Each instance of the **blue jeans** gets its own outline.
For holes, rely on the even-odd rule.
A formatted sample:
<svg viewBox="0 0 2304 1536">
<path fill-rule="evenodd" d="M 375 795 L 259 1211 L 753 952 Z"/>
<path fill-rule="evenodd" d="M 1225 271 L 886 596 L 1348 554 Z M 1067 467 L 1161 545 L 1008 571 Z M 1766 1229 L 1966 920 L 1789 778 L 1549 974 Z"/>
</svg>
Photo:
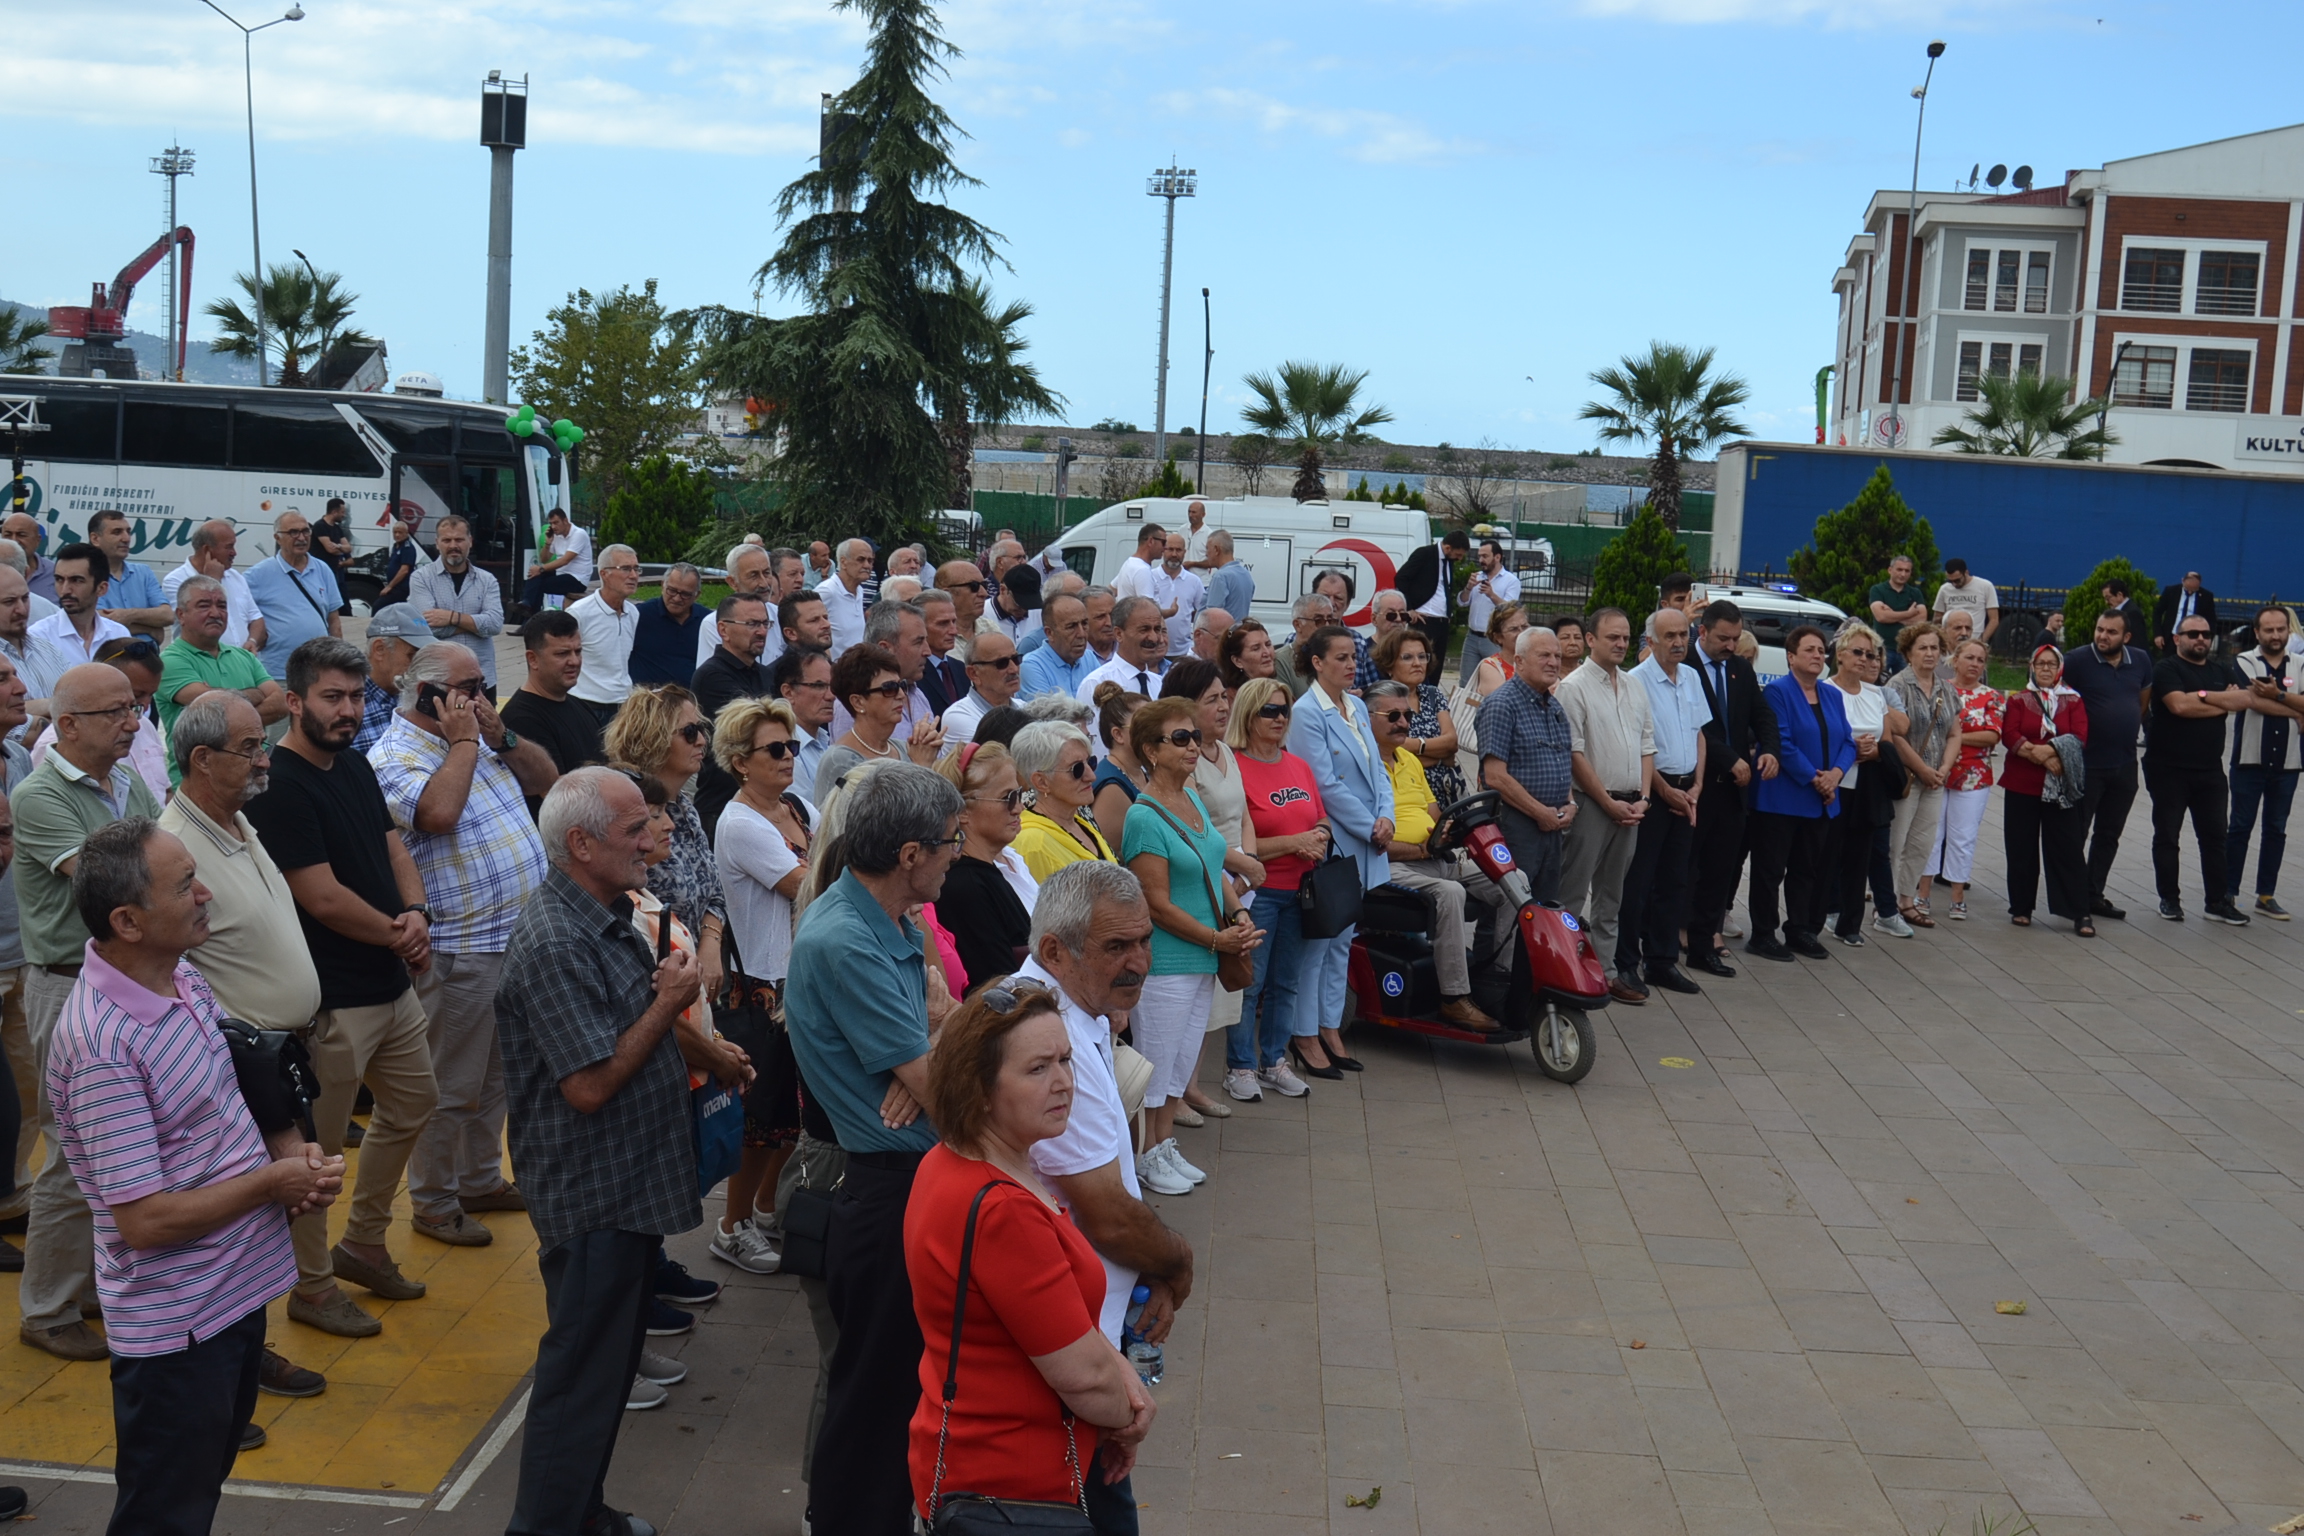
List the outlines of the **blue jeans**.
<svg viewBox="0 0 2304 1536">
<path fill-rule="evenodd" d="M 1305 941 L 1299 985 L 1300 993 L 1295 1032 L 1299 1038 L 1317 1035 L 1323 1028 L 1340 1030 L 1347 1022 L 1345 1014 L 1349 992 L 1349 954 L 1356 931 L 1356 924 L 1333 938 Z"/>
<path fill-rule="evenodd" d="M 1241 1018 L 1227 1029 L 1226 1060 L 1227 1070 L 1256 1070 L 1277 1065 L 1294 1030 L 1304 946 L 1296 891 L 1259 888 L 1252 894 L 1250 908 L 1253 920 L 1266 936 L 1254 953 L 1254 978 L 1242 994 Z"/>
<path fill-rule="evenodd" d="M 2228 894 L 2236 898 L 2260 804 L 2263 818 L 2263 833 L 2255 888 L 2259 895 L 2274 895 L 2284 851 L 2286 825 L 2300 775 L 2296 771 L 2266 768 L 2260 765 L 2235 764 L 2230 771 L 2231 814 L 2227 836 L 2226 883 L 2233 888 Z"/>
</svg>

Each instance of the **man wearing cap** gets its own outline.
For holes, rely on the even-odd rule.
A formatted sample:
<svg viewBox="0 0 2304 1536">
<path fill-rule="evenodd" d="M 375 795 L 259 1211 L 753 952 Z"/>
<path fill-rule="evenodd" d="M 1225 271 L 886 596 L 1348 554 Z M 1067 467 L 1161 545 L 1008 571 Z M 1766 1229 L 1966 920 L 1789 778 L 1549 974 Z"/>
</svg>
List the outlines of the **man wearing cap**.
<svg viewBox="0 0 2304 1536">
<path fill-rule="evenodd" d="M 1020 648 L 1029 637 L 1039 632 L 1041 627 L 1041 582 L 1038 572 L 1020 561 L 1011 565 L 995 584 L 994 597 L 975 627 L 979 633 L 999 630 Z"/>
<path fill-rule="evenodd" d="M 400 603 L 380 608 L 369 620 L 367 631 L 368 676 L 364 686 L 364 705 L 361 725 L 352 742 L 352 750 L 365 754 L 389 727 L 399 706 L 399 681 L 420 648 L 433 642 L 432 628 L 423 613 L 410 604 Z"/>
<path fill-rule="evenodd" d="M 266 728 L 288 716 L 283 684 L 271 678 L 256 654 L 223 641 L 230 620 L 229 595 L 221 582 L 212 576 L 196 575 L 178 583 L 173 601 L 180 635 L 161 651 L 161 681 L 156 693 L 162 737 L 170 737 L 181 711 L 202 694 L 222 688 L 237 692 L 254 707 Z M 181 768 L 171 751 L 169 765 L 171 784 L 181 782 Z"/>
</svg>

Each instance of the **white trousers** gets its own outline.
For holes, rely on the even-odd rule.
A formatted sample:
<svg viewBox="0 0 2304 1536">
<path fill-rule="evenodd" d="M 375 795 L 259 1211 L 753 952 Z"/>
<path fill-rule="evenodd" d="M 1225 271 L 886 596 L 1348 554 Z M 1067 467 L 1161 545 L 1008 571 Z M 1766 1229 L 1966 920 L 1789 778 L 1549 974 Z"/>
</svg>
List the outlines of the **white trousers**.
<svg viewBox="0 0 2304 1536">
<path fill-rule="evenodd" d="M 1147 976 L 1137 1007 L 1131 1012 L 1131 1031 L 1136 1048 L 1153 1064 L 1153 1078 L 1144 1098 L 1146 1108 L 1161 1108 L 1169 1099 L 1181 1097 L 1194 1074 L 1218 982 L 1213 973 Z"/>
<path fill-rule="evenodd" d="M 1942 837 L 1925 873 L 1954 884 L 1965 885 L 1970 882 L 1979 829 L 1992 792 L 1989 788 L 1963 790 L 1947 790 L 1944 795 L 1945 807 Z"/>
</svg>

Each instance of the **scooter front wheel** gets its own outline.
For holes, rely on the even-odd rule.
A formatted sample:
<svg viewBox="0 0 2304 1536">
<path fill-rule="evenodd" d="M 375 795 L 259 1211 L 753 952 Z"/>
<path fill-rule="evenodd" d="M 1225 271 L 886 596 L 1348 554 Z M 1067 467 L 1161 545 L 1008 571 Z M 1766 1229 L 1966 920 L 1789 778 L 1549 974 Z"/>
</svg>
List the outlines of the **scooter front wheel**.
<svg viewBox="0 0 2304 1536">
<path fill-rule="evenodd" d="M 1583 1011 L 1547 1005 L 1543 1017 L 1537 1020 L 1530 1042 L 1537 1066 L 1547 1077 L 1565 1084 L 1575 1084 L 1590 1072 L 1596 1060 L 1597 1043 L 1596 1034 L 1588 1017 Z"/>
</svg>

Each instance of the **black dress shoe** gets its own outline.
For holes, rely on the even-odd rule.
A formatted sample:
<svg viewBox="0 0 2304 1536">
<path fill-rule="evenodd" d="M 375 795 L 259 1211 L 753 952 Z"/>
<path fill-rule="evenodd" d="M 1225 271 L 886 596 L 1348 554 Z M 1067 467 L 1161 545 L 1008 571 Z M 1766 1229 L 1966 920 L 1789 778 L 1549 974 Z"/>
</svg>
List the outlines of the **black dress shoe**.
<svg viewBox="0 0 2304 1536">
<path fill-rule="evenodd" d="M 2116 920 L 2125 920 L 2126 914 L 2124 910 L 2116 906 L 2106 897 L 2097 897 L 2092 905 L 2091 910 L 2093 915 Z"/>
<path fill-rule="evenodd" d="M 1825 959 L 1829 957 L 1829 953 L 1815 936 L 1804 933 L 1795 933 L 1788 936 L 1785 942 L 1787 947 L 1795 954 L 1812 959 Z"/>
<path fill-rule="evenodd" d="M 1745 952 L 1777 961 L 1790 962 L 1795 958 L 1792 952 L 1784 943 L 1773 937 L 1755 933 L 1745 944 Z"/>
<path fill-rule="evenodd" d="M 1737 973 L 1736 968 L 1728 962 L 1721 951 L 1707 950 L 1700 954 L 1691 956 L 1688 963 L 1691 967 L 1720 978 L 1733 978 Z"/>
<path fill-rule="evenodd" d="M 28 1507 L 28 1495 L 22 1487 L 6 1486 L 0 1488 L 0 1521 L 12 1521 L 24 1515 Z"/>
<path fill-rule="evenodd" d="M 1701 993 L 1701 987 L 1676 966 L 1648 970 L 1646 977 L 1648 986 L 1682 994 L 1692 995 Z"/>
</svg>

